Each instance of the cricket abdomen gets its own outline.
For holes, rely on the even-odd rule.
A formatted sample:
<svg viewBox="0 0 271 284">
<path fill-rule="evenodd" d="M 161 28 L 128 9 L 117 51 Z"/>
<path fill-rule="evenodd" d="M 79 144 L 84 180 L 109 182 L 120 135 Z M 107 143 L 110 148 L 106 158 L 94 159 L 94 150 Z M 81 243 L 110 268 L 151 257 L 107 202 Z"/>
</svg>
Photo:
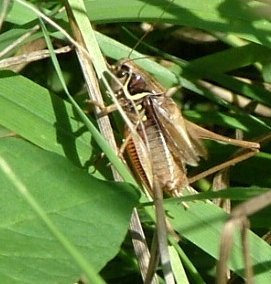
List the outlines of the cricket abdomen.
<svg viewBox="0 0 271 284">
<path fill-rule="evenodd" d="M 147 188 L 149 192 L 153 195 L 152 191 L 153 189 L 153 177 L 155 176 L 157 179 L 161 188 L 166 192 L 172 196 L 179 196 L 182 189 L 188 185 L 188 181 L 186 175 L 186 170 L 184 166 L 176 163 L 172 154 L 168 147 L 162 130 L 154 114 L 146 106 L 146 117 L 138 127 L 137 132 L 142 139 L 142 142 L 132 136 L 126 147 L 126 151 L 128 155 L 134 170 L 137 176 Z M 128 128 L 126 128 L 125 138 L 126 136 L 127 138 L 130 132 Z M 147 151 L 142 151 L 142 143 L 146 150 Z"/>
<path fill-rule="evenodd" d="M 163 190 L 171 195 L 180 195 L 176 193 L 178 193 L 188 184 L 185 167 L 176 163 L 169 149 L 164 136 L 161 128 L 158 122 L 155 118 L 149 116 L 144 124 L 148 148 L 149 146 L 150 157 L 152 165 L 153 176 L 156 176 L 160 185 Z"/>
</svg>

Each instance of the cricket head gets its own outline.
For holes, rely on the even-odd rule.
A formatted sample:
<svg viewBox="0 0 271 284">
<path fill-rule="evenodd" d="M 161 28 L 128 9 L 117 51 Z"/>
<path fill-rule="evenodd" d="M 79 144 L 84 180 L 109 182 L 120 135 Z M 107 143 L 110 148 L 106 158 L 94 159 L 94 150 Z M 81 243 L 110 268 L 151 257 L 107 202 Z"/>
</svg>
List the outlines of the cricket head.
<svg viewBox="0 0 271 284">
<path fill-rule="evenodd" d="M 136 101 L 141 99 L 147 96 L 162 95 L 164 91 L 161 86 L 157 84 L 157 81 L 154 81 L 151 75 L 144 70 L 136 64 L 133 60 L 129 59 L 124 59 L 119 61 L 114 65 L 112 70 L 117 80 L 111 84 L 113 91 L 117 94 L 125 93 L 126 98 L 128 97 L 127 94 L 129 95 L 129 99 Z"/>
<path fill-rule="evenodd" d="M 138 71 L 135 65 L 132 61 L 128 60 L 120 60 L 113 68 L 113 72 L 114 74 L 120 82 L 122 84 L 118 84 L 118 92 L 121 88 L 125 88 L 130 95 L 134 96 L 141 93 L 151 92 L 144 77 L 141 72 Z M 114 88 L 114 84 L 113 89 L 115 92 Z"/>
</svg>

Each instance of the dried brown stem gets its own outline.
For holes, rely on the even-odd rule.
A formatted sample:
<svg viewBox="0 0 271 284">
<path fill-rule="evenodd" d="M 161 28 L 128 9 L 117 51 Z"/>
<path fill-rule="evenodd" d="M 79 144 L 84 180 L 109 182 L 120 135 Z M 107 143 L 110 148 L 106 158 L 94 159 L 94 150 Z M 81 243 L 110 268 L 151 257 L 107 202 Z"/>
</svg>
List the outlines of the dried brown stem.
<svg viewBox="0 0 271 284">
<path fill-rule="evenodd" d="M 199 80 L 198 83 L 201 86 L 207 89 L 220 98 L 228 102 L 236 105 L 242 108 L 244 108 L 252 102 L 252 100 L 243 96 L 235 94 L 232 92 L 226 89 L 208 82 L 207 81 Z M 267 117 L 271 117 L 271 108 L 259 103 L 258 103 L 254 110 L 254 113 L 263 116 Z"/>
<path fill-rule="evenodd" d="M 0 69 L 8 68 L 9 70 L 11 66 L 28 63 L 44 59 L 50 57 L 50 51 L 47 49 L 43 49 L 45 50 L 40 50 L 34 51 L 20 55 L 1 60 L 0 61 Z M 67 53 L 71 51 L 73 49 L 69 46 L 65 46 L 54 50 L 55 53 L 58 54 Z"/>
</svg>

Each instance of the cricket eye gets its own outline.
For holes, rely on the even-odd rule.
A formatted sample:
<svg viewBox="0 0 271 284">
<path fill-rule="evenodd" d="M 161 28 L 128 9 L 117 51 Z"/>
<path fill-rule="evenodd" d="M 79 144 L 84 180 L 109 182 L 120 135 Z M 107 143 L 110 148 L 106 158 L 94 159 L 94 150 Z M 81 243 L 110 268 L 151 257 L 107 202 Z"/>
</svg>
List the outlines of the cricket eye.
<svg viewBox="0 0 271 284">
<path fill-rule="evenodd" d="M 133 74 L 129 83 L 129 88 L 128 88 L 131 95 L 133 95 L 147 91 L 146 90 L 146 83 L 142 76 L 138 74 Z"/>
</svg>

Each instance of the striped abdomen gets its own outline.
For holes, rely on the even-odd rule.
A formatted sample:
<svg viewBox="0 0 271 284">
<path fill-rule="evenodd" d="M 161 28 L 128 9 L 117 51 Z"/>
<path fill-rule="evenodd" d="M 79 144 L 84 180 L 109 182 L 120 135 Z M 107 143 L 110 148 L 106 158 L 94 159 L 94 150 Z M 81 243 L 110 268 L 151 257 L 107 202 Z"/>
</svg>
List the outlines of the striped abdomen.
<svg viewBox="0 0 271 284">
<path fill-rule="evenodd" d="M 127 147 L 127 152 L 137 174 L 150 191 L 152 190 L 153 181 L 153 177 L 155 175 L 162 189 L 171 195 L 179 195 L 180 190 L 188 185 L 185 168 L 181 165 L 181 166 L 176 163 L 169 149 L 165 139 L 161 125 L 159 123 L 153 110 L 151 101 L 147 97 L 142 101 L 142 106 L 145 112 L 145 116 L 141 125 L 143 125 L 136 130 L 144 142 L 147 151 L 144 154 L 140 149 L 137 139 L 132 138 Z M 150 163 L 152 168 L 147 170 L 146 164 L 147 159 Z M 151 170 L 151 174 L 146 172 Z"/>
</svg>

